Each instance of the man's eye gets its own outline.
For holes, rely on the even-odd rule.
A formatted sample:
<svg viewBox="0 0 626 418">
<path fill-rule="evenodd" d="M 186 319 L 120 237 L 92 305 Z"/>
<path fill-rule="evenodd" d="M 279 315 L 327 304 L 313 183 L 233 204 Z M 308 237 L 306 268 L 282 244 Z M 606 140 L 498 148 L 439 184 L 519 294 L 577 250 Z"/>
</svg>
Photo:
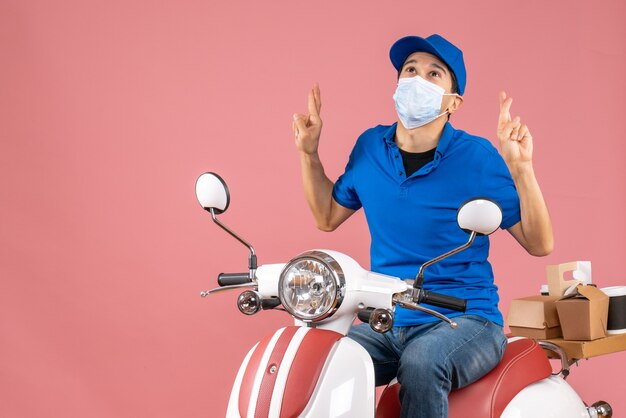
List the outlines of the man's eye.
<svg viewBox="0 0 626 418">
<path fill-rule="evenodd" d="M 435 71 L 431 71 L 430 74 L 431 77 L 440 77 L 440 74 L 439 73 Z"/>
<path fill-rule="evenodd" d="M 416 72 L 415 71 L 414 67 L 407 67 L 405 70 L 405 72 L 412 73 Z"/>
</svg>

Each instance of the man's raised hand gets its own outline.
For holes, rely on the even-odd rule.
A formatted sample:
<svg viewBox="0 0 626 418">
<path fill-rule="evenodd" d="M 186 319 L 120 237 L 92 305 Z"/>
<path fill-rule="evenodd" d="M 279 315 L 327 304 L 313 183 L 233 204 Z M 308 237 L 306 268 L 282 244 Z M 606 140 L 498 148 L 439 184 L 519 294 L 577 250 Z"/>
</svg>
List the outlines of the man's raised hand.
<svg viewBox="0 0 626 418">
<path fill-rule="evenodd" d="M 320 117 L 321 105 L 321 99 L 319 86 L 317 82 L 309 92 L 308 97 L 308 115 L 298 114 L 293 114 L 293 128 L 296 147 L 301 151 L 307 154 L 314 154 L 317 152 L 322 125 L 322 121 Z"/>
<path fill-rule="evenodd" d="M 502 156 L 511 169 L 511 166 L 519 163 L 530 163 L 532 160 L 532 154 L 533 146 L 532 137 L 528 128 L 525 124 L 522 124 L 519 116 L 511 117 L 510 110 L 513 99 L 505 94 L 503 90 L 499 94 L 500 111 L 498 123 L 497 134 L 500 141 Z"/>
</svg>

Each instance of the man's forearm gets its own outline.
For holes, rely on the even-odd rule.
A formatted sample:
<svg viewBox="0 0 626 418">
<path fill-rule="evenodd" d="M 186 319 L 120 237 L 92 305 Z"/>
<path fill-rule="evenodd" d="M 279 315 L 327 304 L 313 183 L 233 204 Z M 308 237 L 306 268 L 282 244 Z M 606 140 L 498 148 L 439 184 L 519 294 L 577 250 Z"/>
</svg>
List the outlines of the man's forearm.
<svg viewBox="0 0 626 418">
<path fill-rule="evenodd" d="M 317 153 L 311 154 L 300 152 L 301 168 L 303 185 L 306 199 L 316 221 L 318 228 L 325 230 L 331 230 L 335 228 L 331 224 L 332 204 L 332 192 L 334 184 L 325 174 L 323 166 Z"/>
<path fill-rule="evenodd" d="M 520 223 L 525 243 L 525 247 L 528 252 L 534 255 L 547 255 L 552 251 L 554 243 L 551 220 L 540 188 L 534 173 L 532 164 L 520 164 L 520 165 L 509 167 L 520 199 L 521 221 Z"/>
</svg>

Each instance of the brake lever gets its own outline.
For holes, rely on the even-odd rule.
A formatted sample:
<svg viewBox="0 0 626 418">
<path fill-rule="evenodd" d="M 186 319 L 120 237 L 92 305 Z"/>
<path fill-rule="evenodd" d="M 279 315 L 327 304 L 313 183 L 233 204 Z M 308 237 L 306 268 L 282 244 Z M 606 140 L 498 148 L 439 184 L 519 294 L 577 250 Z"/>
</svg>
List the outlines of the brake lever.
<svg viewBox="0 0 626 418">
<path fill-rule="evenodd" d="M 444 315 L 438 312 L 428 308 L 422 306 L 413 301 L 413 297 L 408 295 L 409 300 L 402 296 L 404 294 L 396 294 L 393 298 L 393 302 L 398 305 L 405 308 L 414 310 L 418 310 L 436 317 L 449 324 L 452 329 L 457 329 L 457 323 L 453 321 Z M 414 289 L 410 289 L 412 294 Z"/>
<path fill-rule="evenodd" d="M 220 287 L 200 292 L 200 296 L 203 298 L 214 293 L 235 289 L 243 288 L 256 287 L 257 283 L 253 281 L 254 282 L 240 284 L 236 285 L 232 285 Z"/>
</svg>

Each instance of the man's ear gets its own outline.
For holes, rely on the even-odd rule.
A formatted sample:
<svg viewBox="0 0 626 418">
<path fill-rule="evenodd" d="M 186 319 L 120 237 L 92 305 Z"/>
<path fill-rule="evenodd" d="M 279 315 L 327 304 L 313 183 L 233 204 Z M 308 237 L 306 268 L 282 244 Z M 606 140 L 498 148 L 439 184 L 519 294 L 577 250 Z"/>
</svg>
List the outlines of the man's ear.
<svg viewBox="0 0 626 418">
<path fill-rule="evenodd" d="M 463 97 L 458 95 L 455 95 L 447 108 L 450 115 L 451 115 L 455 112 L 462 106 L 463 102 Z"/>
</svg>

